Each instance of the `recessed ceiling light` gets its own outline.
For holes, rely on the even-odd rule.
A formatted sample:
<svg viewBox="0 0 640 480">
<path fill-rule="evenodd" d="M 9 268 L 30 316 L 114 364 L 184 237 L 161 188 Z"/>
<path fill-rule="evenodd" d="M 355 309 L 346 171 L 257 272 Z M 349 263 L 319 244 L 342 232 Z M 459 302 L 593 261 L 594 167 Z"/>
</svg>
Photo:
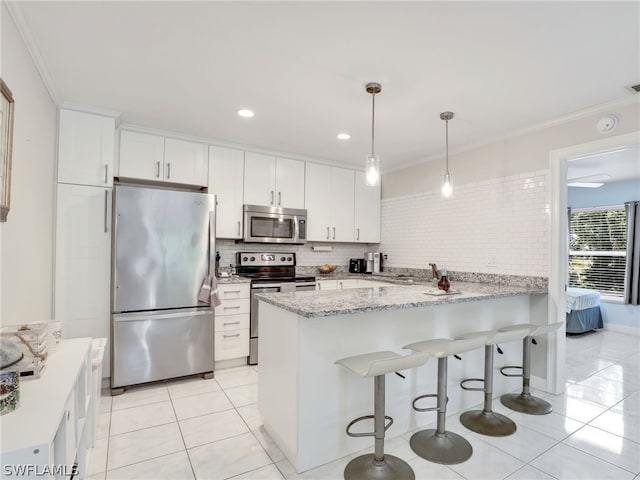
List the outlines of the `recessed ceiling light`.
<svg viewBox="0 0 640 480">
<path fill-rule="evenodd" d="M 254 116 L 255 115 L 253 111 L 248 109 L 239 109 L 237 112 L 239 116 L 246 118 L 250 118 Z"/>
<path fill-rule="evenodd" d="M 338 139 L 343 140 L 347 140 L 351 138 L 351 135 L 347 133 L 339 133 L 337 136 Z"/>
</svg>

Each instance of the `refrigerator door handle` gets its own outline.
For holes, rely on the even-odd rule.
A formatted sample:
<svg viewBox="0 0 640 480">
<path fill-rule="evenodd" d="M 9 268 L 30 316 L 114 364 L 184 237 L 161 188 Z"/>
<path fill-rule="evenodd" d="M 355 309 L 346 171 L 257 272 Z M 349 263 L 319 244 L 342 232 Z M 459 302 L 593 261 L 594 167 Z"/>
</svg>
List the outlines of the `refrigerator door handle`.
<svg viewBox="0 0 640 480">
<path fill-rule="evenodd" d="M 104 233 L 108 233 L 108 191 L 109 190 L 105 189 L 105 195 L 104 202 L 105 200 L 104 207 Z"/>
<path fill-rule="evenodd" d="M 214 276 L 216 272 L 215 271 L 216 237 L 216 214 L 217 196 L 214 195 L 213 210 L 209 212 L 209 275 Z"/>
</svg>

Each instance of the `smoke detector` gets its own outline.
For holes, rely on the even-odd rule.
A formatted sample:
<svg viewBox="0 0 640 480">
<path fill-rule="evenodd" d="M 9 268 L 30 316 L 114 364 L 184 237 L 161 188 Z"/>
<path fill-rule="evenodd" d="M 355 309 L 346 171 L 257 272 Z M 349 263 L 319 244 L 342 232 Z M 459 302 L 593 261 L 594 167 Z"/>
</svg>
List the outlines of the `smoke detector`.
<svg viewBox="0 0 640 480">
<path fill-rule="evenodd" d="M 608 133 L 612 131 L 616 128 L 618 123 L 618 119 L 615 115 L 611 114 L 611 115 L 604 116 L 599 119 L 597 123 L 597 128 L 600 133 Z"/>
</svg>

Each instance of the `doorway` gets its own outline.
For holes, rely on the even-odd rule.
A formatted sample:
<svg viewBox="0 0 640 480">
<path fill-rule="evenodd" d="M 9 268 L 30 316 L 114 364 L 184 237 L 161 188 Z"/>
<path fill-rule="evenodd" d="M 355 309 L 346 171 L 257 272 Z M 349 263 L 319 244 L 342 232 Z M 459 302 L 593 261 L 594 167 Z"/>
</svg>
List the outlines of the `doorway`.
<svg viewBox="0 0 640 480">
<path fill-rule="evenodd" d="M 565 320 L 565 292 L 568 276 L 568 246 L 567 197 L 568 189 L 567 173 L 569 161 L 578 157 L 640 144 L 640 130 L 630 133 L 606 138 L 596 141 L 555 150 L 550 152 L 550 182 L 551 186 L 550 205 L 550 256 L 548 318 L 549 324 Z M 550 335 L 547 368 L 547 387 L 551 393 L 559 394 L 564 392 L 565 382 L 565 331 L 559 331 L 554 335 Z"/>
</svg>

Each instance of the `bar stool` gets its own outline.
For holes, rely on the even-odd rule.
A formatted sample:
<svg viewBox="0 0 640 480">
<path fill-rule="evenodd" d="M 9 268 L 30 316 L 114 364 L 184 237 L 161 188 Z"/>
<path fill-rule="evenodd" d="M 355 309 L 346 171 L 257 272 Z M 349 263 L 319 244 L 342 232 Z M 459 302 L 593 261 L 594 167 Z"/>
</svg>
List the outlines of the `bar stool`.
<svg viewBox="0 0 640 480">
<path fill-rule="evenodd" d="M 501 396 L 500 400 L 503 405 L 515 411 L 527 414 L 538 415 L 549 414 L 552 410 L 551 404 L 538 397 L 531 395 L 530 390 L 531 348 L 532 343 L 537 343 L 534 337 L 539 335 L 548 333 L 556 330 L 562 326 L 563 322 L 546 325 L 520 324 L 502 328 L 498 330 L 499 332 L 517 330 L 523 327 L 528 327 L 530 330 L 528 335 L 523 338 L 523 355 L 522 366 L 505 366 L 500 369 L 501 374 L 508 377 L 523 377 L 521 394 L 505 394 Z M 507 373 L 508 369 L 519 369 L 523 373 Z"/>
<path fill-rule="evenodd" d="M 436 429 L 430 429 L 422 430 L 411 436 L 410 443 L 412 450 L 422 458 L 436 463 L 448 465 L 462 463 L 471 457 L 473 450 L 471 444 L 461 436 L 445 429 L 447 394 L 447 371 L 448 357 L 454 355 L 477 348 L 485 344 L 486 339 L 481 337 L 469 340 L 454 340 L 446 338 L 428 340 L 409 344 L 403 347 L 417 352 L 426 353 L 438 359 L 437 394 L 428 394 L 419 396 L 414 399 L 412 405 L 415 410 L 420 412 L 437 411 L 437 424 Z M 428 408 L 418 408 L 415 402 L 428 397 L 437 397 L 437 406 Z"/>
<path fill-rule="evenodd" d="M 414 354 L 403 356 L 390 351 L 380 351 L 336 360 L 335 364 L 343 366 L 352 372 L 362 377 L 374 377 L 374 415 L 360 417 L 350 422 L 346 428 L 347 435 L 354 437 L 375 436 L 375 447 L 374 454 L 367 454 L 357 457 L 349 462 L 344 471 L 344 480 L 364 480 L 368 479 L 383 480 L 415 480 L 415 475 L 412 468 L 403 460 L 397 457 L 384 454 L 384 444 L 385 432 L 393 423 L 393 419 L 385 414 L 385 374 L 420 366 L 426 363 L 429 355 L 423 354 Z M 374 432 L 362 433 L 350 433 L 350 428 L 356 423 L 367 419 L 374 419 Z M 385 425 L 386 420 L 390 421 Z"/>
<path fill-rule="evenodd" d="M 484 405 L 482 410 L 475 410 L 464 412 L 460 417 L 460 422 L 467 428 L 477 433 L 492 436 L 507 436 L 513 434 L 516 430 L 516 424 L 506 416 L 492 411 L 493 361 L 493 347 L 498 343 L 524 338 L 531 331 L 526 326 L 506 332 L 501 332 L 494 330 L 475 332 L 459 336 L 455 340 L 465 340 L 479 338 L 485 338 L 484 378 L 471 378 L 460 381 L 460 386 L 466 391 L 484 391 Z M 483 382 L 483 388 L 468 387 L 464 384 L 471 381 L 478 381 Z"/>
</svg>

